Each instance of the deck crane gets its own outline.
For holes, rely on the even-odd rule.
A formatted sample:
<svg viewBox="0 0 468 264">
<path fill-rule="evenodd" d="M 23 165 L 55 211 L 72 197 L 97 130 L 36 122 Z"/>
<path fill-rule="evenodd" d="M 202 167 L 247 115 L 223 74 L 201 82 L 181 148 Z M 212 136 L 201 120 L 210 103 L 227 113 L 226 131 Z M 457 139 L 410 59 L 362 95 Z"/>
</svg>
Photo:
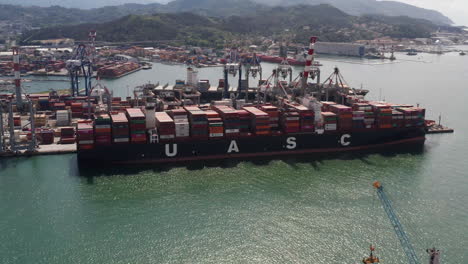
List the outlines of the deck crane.
<svg viewBox="0 0 468 264">
<path fill-rule="evenodd" d="M 393 207 L 391 202 L 384 191 L 382 184 L 376 180 L 373 185 L 382 204 L 384 209 L 394 228 L 394 230 L 407 257 L 409 264 L 419 264 L 421 263 L 417 256 L 413 247 L 402 225 L 399 220 Z M 440 252 L 434 248 L 432 249 L 428 249 L 427 252 L 430 256 L 429 260 L 429 264 L 440 264 Z"/>
<path fill-rule="evenodd" d="M 94 55 L 95 49 L 95 45 L 96 31 L 91 29 L 88 36 L 88 45 L 81 43 L 73 50 L 71 59 L 66 61 L 66 67 L 69 73 L 70 78 L 71 82 L 71 92 L 72 96 L 80 96 L 79 85 L 79 77 L 81 73 L 84 78 L 85 86 L 85 95 L 88 96 L 91 88 L 91 80 L 93 72 Z"/>
</svg>

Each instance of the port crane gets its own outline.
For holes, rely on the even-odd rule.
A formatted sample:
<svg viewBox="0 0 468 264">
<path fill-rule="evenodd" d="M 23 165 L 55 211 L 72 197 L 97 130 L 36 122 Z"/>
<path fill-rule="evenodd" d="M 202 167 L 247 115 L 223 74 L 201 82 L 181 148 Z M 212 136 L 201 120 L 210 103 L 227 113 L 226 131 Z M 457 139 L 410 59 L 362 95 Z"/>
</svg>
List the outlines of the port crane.
<svg viewBox="0 0 468 264">
<path fill-rule="evenodd" d="M 85 88 L 85 95 L 88 96 L 91 89 L 91 80 L 93 73 L 94 54 L 95 50 L 95 45 L 96 31 L 91 29 L 88 36 L 88 45 L 81 43 L 73 50 L 71 59 L 66 61 L 66 67 L 69 73 L 71 84 L 71 92 L 72 96 L 80 96 L 79 85 L 79 78 L 81 73 L 84 78 Z"/>
<path fill-rule="evenodd" d="M 37 146 L 35 123 L 35 108 L 33 103 L 24 92 L 21 84 L 20 61 L 20 48 L 17 46 L 13 46 L 12 51 L 15 89 L 14 93 L 15 95 L 13 100 L 4 102 L 0 101 L 0 154 L 9 153 L 16 153 L 20 151 L 33 152 L 36 150 Z M 28 126 L 31 132 L 31 139 L 27 142 L 22 142 L 17 140 L 18 129 L 22 129 Z M 30 114 L 27 118 L 27 124 L 22 125 L 20 120 L 18 127 L 15 127 L 14 116 L 14 105 L 16 110 L 23 114 Z"/>
<path fill-rule="evenodd" d="M 383 187 L 380 182 L 376 181 L 373 185 L 382 204 L 384 209 L 394 228 L 394 230 L 407 257 L 409 264 L 420 264 L 421 262 L 416 254 L 414 249 L 394 209 L 390 200 L 385 192 Z M 429 255 L 429 264 L 440 264 L 440 251 L 434 248 L 426 250 Z M 378 263 L 376 262 L 365 262 L 366 259 L 364 259 L 363 263 Z M 371 258 L 373 249 L 371 246 Z"/>
</svg>

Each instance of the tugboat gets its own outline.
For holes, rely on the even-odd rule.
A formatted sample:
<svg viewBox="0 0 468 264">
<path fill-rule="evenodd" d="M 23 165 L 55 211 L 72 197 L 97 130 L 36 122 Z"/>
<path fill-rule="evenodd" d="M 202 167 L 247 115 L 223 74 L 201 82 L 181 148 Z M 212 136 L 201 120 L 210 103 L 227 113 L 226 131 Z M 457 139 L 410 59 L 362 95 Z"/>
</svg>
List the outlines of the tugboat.
<svg viewBox="0 0 468 264">
<path fill-rule="evenodd" d="M 461 56 L 465 56 L 467 54 L 463 51 L 459 51 L 461 52 L 459 53 Z"/>
<path fill-rule="evenodd" d="M 363 259 L 362 263 L 365 264 L 380 263 L 380 262 L 379 258 L 374 256 L 373 253 L 374 250 L 375 252 L 375 247 L 371 245 L 370 248 L 370 256 L 366 258 Z"/>
<path fill-rule="evenodd" d="M 408 51 L 407 55 L 410 56 L 416 56 L 419 54 L 413 49 L 412 49 Z"/>
<path fill-rule="evenodd" d="M 150 63 L 143 63 L 142 65 L 142 69 L 145 70 L 147 70 L 152 69 L 152 64 Z"/>
</svg>

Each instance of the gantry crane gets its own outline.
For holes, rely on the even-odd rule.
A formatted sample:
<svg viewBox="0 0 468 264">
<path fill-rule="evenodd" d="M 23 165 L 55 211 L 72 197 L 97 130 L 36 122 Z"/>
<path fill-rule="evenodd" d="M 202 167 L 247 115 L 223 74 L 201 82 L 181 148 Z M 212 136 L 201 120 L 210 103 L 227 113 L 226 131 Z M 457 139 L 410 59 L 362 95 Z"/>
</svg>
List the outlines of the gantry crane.
<svg viewBox="0 0 468 264">
<path fill-rule="evenodd" d="M 80 44 L 73 50 L 71 59 L 66 61 L 66 67 L 69 73 L 70 78 L 71 82 L 71 92 L 72 96 L 80 96 L 79 85 L 79 79 L 80 73 L 84 77 L 85 87 L 85 95 L 88 96 L 91 89 L 91 80 L 93 72 L 96 31 L 91 29 L 88 36 L 88 45 Z"/>
<path fill-rule="evenodd" d="M 373 185 L 382 204 L 384 209 L 394 228 L 394 230 L 407 257 L 409 264 L 419 264 L 421 263 L 418 258 L 412 245 L 403 227 L 398 218 L 390 200 L 385 193 L 382 184 L 376 180 Z M 429 260 L 429 264 L 440 264 L 440 251 L 434 248 L 432 249 L 428 249 L 427 252 L 430 256 Z"/>
</svg>

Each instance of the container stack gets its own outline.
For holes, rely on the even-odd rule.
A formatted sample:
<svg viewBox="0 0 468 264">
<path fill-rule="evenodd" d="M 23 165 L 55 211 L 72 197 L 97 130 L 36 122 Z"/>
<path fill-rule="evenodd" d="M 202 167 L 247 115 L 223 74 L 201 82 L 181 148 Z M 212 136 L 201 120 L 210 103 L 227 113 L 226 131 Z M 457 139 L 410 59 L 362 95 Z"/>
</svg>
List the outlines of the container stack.
<svg viewBox="0 0 468 264">
<path fill-rule="evenodd" d="M 237 113 L 239 117 L 239 127 L 240 135 L 243 136 L 251 135 L 250 131 L 250 125 L 251 121 L 250 120 L 250 113 L 244 110 L 237 110 Z"/>
<path fill-rule="evenodd" d="M 69 126 L 70 124 L 71 119 L 70 116 L 70 112 L 67 110 L 57 110 L 56 113 L 56 126 L 60 126 L 58 127 L 65 126 Z"/>
<path fill-rule="evenodd" d="M 271 130 L 274 131 L 278 131 L 279 129 L 279 115 L 280 115 L 279 111 L 277 107 L 268 105 L 269 106 L 261 106 L 260 109 L 269 115 L 270 125 Z"/>
<path fill-rule="evenodd" d="M 61 102 L 57 102 L 53 104 L 53 110 L 57 110 L 55 111 L 61 110 L 65 110 L 66 105 L 64 105 L 66 104 Z"/>
<path fill-rule="evenodd" d="M 115 144 L 120 144 L 129 143 L 130 139 L 129 130 L 129 125 L 128 120 L 125 114 L 121 112 L 114 112 L 116 113 L 111 113 L 112 127 L 112 142 Z"/>
<path fill-rule="evenodd" d="M 415 120 L 415 124 L 416 126 L 421 127 L 425 125 L 425 112 L 426 112 L 424 108 L 415 107 L 411 108 L 414 110 L 413 115 L 413 119 Z"/>
<path fill-rule="evenodd" d="M 75 131 L 74 127 L 62 127 L 60 131 L 60 144 L 74 144 L 75 142 Z"/>
<path fill-rule="evenodd" d="M 323 101 L 321 102 L 322 106 L 322 112 L 328 112 L 332 111 L 330 110 L 330 106 L 335 105 L 337 104 L 335 102 Z"/>
<path fill-rule="evenodd" d="M 327 131 L 335 131 L 337 130 L 338 118 L 336 114 L 332 112 L 322 112 L 322 119 L 324 123 L 324 130 Z"/>
<path fill-rule="evenodd" d="M 354 117 L 354 112 L 360 111 L 364 112 L 364 127 L 367 129 L 371 129 L 375 128 L 375 114 L 371 105 L 367 103 L 357 103 L 353 104 L 353 115 Z"/>
<path fill-rule="evenodd" d="M 54 131 L 50 129 L 36 129 L 36 135 L 40 142 L 40 145 L 49 145 L 54 143 Z"/>
<path fill-rule="evenodd" d="M 221 117 L 224 123 L 224 132 L 226 137 L 238 137 L 240 134 L 240 124 L 241 126 L 239 115 L 239 111 L 234 109 L 233 108 L 229 106 L 218 105 L 216 106 L 212 106 L 212 109 L 218 113 Z M 249 118 L 248 122 L 250 122 L 250 113 L 246 112 Z"/>
<path fill-rule="evenodd" d="M 21 116 L 16 116 L 16 114 L 13 118 L 14 127 L 16 128 L 17 127 L 21 127 Z"/>
<path fill-rule="evenodd" d="M 42 127 L 46 126 L 47 122 L 47 116 L 44 114 L 36 114 L 34 119 L 34 123 L 35 127 Z M 18 127 L 19 126 L 21 126 L 21 121 L 20 119 Z M 13 125 L 17 126 L 16 124 Z M 16 122 L 18 122 L 17 120 Z"/>
<path fill-rule="evenodd" d="M 399 108 L 397 109 L 398 111 L 403 113 L 404 117 L 404 126 L 407 127 L 419 127 L 424 126 L 425 110 L 426 109 L 421 108 L 411 107 L 409 108 Z"/>
<path fill-rule="evenodd" d="M 130 135 L 130 139 L 131 143 L 146 143 L 147 140 L 146 135 L 146 120 L 145 116 L 142 111 L 138 108 L 130 108 L 126 109 L 126 115 L 129 121 Z"/>
<path fill-rule="evenodd" d="M 396 110 L 392 110 L 392 128 L 403 128 L 405 124 L 404 123 L 404 114 L 401 112 Z"/>
<path fill-rule="evenodd" d="M 353 111 L 352 114 L 352 128 L 355 129 L 362 129 L 366 128 L 365 120 L 366 114 L 365 116 L 365 111 Z"/>
<path fill-rule="evenodd" d="M 298 105 L 293 105 L 294 109 L 299 113 L 300 117 L 300 128 L 301 132 L 314 132 L 315 130 L 314 121 L 315 123 L 315 115 L 314 111 L 309 109 L 306 107 L 302 105 L 296 104 Z"/>
<path fill-rule="evenodd" d="M 270 135 L 271 133 L 270 122 L 270 118 L 268 114 L 254 107 L 245 107 L 242 109 L 248 112 L 249 112 L 251 119 L 251 124 L 252 132 L 256 134 L 257 135 Z"/>
<path fill-rule="evenodd" d="M 86 119 L 91 119 L 94 113 L 94 104 L 91 102 L 84 102 L 82 105 L 82 109 L 83 117 Z"/>
<path fill-rule="evenodd" d="M 92 123 L 86 122 L 88 123 L 78 123 L 77 126 L 77 137 L 78 149 L 92 149 L 94 146 L 94 132 Z"/>
<path fill-rule="evenodd" d="M 392 110 L 390 106 L 385 104 L 384 104 L 374 103 L 376 104 L 372 104 L 372 107 L 376 117 L 376 124 L 377 128 L 384 129 L 392 128 Z"/>
<path fill-rule="evenodd" d="M 184 108 L 188 112 L 189 120 L 191 127 L 190 126 L 191 137 L 195 139 L 207 139 L 208 137 L 208 121 L 206 115 L 204 111 L 200 110 L 200 108 L 192 106 L 188 106 Z"/>
<path fill-rule="evenodd" d="M 156 128 L 157 129 L 160 141 L 165 141 L 172 140 L 176 137 L 175 126 L 174 120 L 165 112 L 156 112 L 155 114 Z"/>
<path fill-rule="evenodd" d="M 285 133 L 296 133 L 300 132 L 300 116 L 298 112 L 294 111 L 286 111 L 281 113 L 280 123 L 283 131 Z"/>
<path fill-rule="evenodd" d="M 82 118 L 83 116 L 83 103 L 71 103 L 71 112 L 72 118 Z"/>
<path fill-rule="evenodd" d="M 50 106 L 49 97 L 39 97 L 38 101 L 39 107 L 39 109 L 44 111 L 45 110 L 49 110 L 50 108 Z"/>
<path fill-rule="evenodd" d="M 190 137 L 190 126 L 187 114 L 187 111 L 183 109 L 173 109 L 175 110 L 170 110 L 168 111 L 169 115 L 173 118 L 175 126 L 175 137 L 179 139 L 182 139 Z"/>
<path fill-rule="evenodd" d="M 104 113 L 100 113 L 95 115 L 94 129 L 95 133 L 94 132 L 96 146 L 97 145 L 110 145 L 112 142 L 111 121 L 111 119 L 109 115 Z"/>
<path fill-rule="evenodd" d="M 353 125 L 352 108 L 347 106 L 336 104 L 335 105 L 331 105 L 329 106 L 330 112 L 332 112 L 336 114 L 338 119 L 338 129 L 341 131 L 349 131 L 351 130 Z"/>
<path fill-rule="evenodd" d="M 55 139 L 54 132 L 52 129 L 38 128 L 36 128 L 36 138 L 38 141 L 40 146 L 41 145 L 48 145 L 53 144 Z M 30 133 L 28 133 L 27 137 L 29 141 L 30 140 L 32 139 L 32 134 Z"/>
<path fill-rule="evenodd" d="M 220 114 L 215 111 L 211 110 L 207 110 L 209 111 L 205 111 L 208 120 L 209 138 L 214 138 L 212 139 L 221 138 L 225 135 L 224 134 L 223 120 L 220 116 Z"/>
</svg>

